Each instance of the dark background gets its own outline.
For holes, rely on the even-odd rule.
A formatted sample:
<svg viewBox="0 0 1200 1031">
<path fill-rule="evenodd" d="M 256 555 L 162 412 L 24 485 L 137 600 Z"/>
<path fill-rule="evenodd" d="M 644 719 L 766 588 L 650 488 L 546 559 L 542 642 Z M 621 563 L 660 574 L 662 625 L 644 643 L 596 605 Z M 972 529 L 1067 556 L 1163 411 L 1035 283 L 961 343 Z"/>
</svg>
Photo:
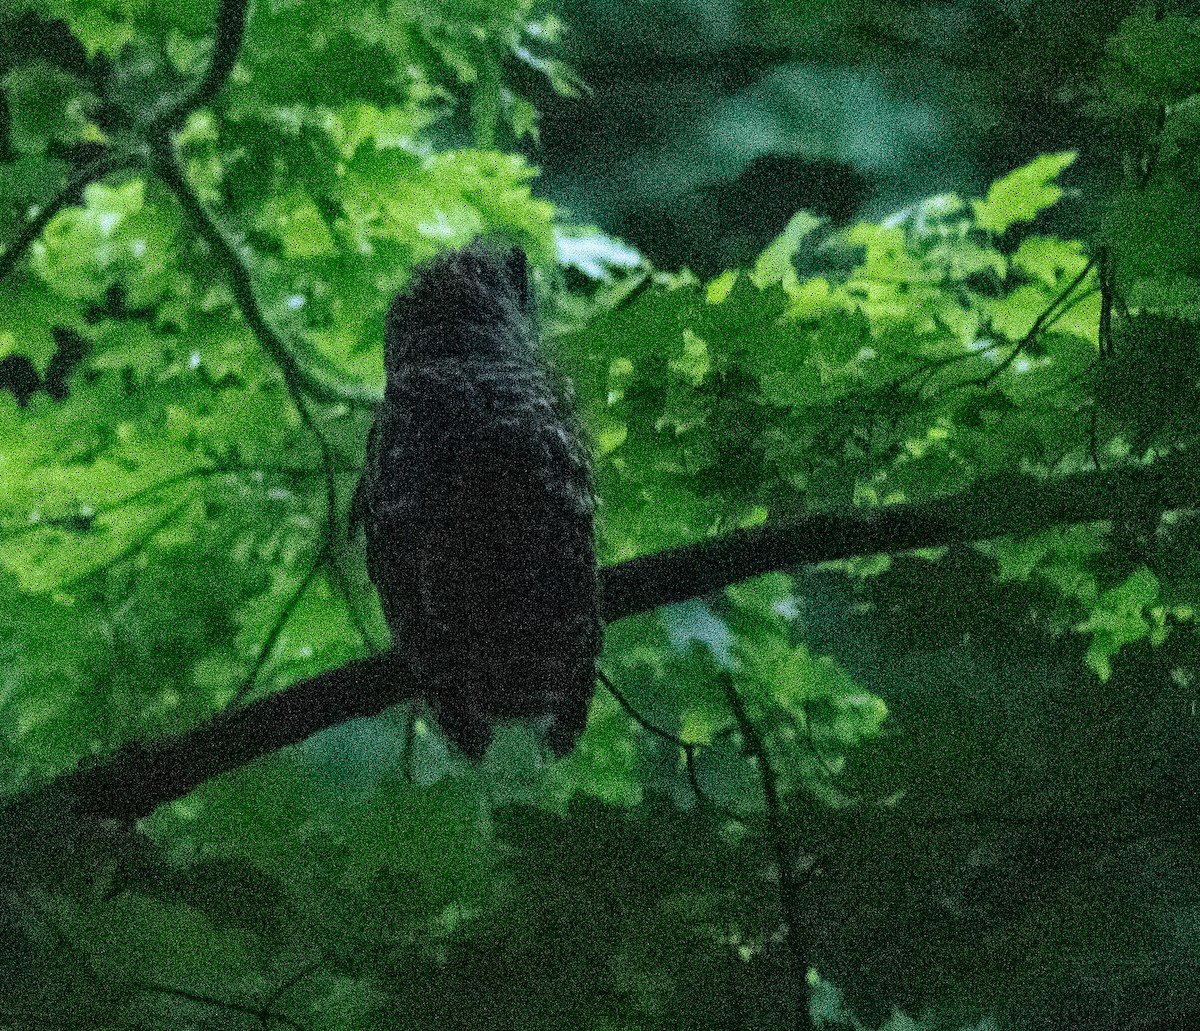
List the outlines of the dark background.
<svg viewBox="0 0 1200 1031">
<path fill-rule="evenodd" d="M 1090 81 L 1103 60 L 1105 40 L 1124 16 L 1144 5 L 1130 0 L 960 0 L 956 2 L 871 3 L 668 0 L 565 0 L 556 6 L 567 25 L 562 48 L 588 89 L 575 98 L 556 96 L 530 73 L 529 87 L 542 114 L 539 142 L 525 142 L 526 152 L 544 170 L 539 189 L 579 217 L 624 237 L 665 268 L 686 265 L 704 275 L 751 260 L 799 208 L 827 216 L 836 224 L 884 216 L 920 198 L 943 192 L 977 195 L 994 179 L 1046 151 L 1079 150 L 1080 156 L 1065 180 L 1085 192 L 1102 191 L 1120 174 L 1120 153 L 1134 143 L 1088 116 Z M 1084 234 L 1087 215 L 1068 193 L 1044 227 L 1065 234 Z M 1195 13 L 1195 2 L 1161 3 L 1165 12 Z"/>
</svg>

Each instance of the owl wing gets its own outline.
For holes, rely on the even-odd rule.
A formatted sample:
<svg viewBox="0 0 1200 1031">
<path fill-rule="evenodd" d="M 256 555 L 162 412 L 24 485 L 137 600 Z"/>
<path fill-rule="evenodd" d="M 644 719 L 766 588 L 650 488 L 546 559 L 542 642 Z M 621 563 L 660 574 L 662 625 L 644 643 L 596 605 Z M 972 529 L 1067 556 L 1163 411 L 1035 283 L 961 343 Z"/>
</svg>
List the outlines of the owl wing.
<svg viewBox="0 0 1200 1031">
<path fill-rule="evenodd" d="M 470 755 L 483 752 L 494 720 L 522 716 L 544 717 L 557 751 L 577 733 L 591 692 L 598 635 L 590 494 L 585 469 L 574 468 L 566 449 L 567 438 L 559 426 L 518 417 L 508 420 L 464 420 L 450 442 L 453 453 L 435 457 L 424 466 L 439 473 L 425 477 L 423 516 L 406 569 L 413 576 L 409 639 L 443 727 Z M 570 732 L 554 734 L 559 723 L 570 723 Z"/>
<path fill-rule="evenodd" d="M 352 499 L 348 519 L 351 535 L 361 525 L 365 531 L 367 572 L 377 591 L 392 638 L 392 648 L 405 655 L 411 652 L 412 629 L 416 623 L 419 606 L 417 587 L 421 580 L 419 563 L 421 552 L 422 499 L 418 481 L 411 472 L 419 466 L 412 459 L 407 425 L 394 411 L 385 408 L 369 432 L 364 466 Z"/>
</svg>

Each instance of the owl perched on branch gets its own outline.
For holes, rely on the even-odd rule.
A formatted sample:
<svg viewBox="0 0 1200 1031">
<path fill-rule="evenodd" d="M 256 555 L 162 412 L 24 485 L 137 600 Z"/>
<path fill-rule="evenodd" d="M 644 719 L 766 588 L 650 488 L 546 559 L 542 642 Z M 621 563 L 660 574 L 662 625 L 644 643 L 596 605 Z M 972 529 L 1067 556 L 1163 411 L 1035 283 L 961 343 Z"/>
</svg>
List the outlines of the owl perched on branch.
<svg viewBox="0 0 1200 1031">
<path fill-rule="evenodd" d="M 528 267 L 520 248 L 496 249 L 477 240 L 422 267 L 388 310 L 385 327 L 386 392 L 368 443 L 366 462 L 353 502 L 352 519 L 365 527 L 367 569 L 380 597 L 396 651 L 407 660 L 416 682 L 444 731 L 472 758 L 482 756 L 497 720 L 528 718 L 540 726 L 556 755 L 568 753 L 585 724 L 601 637 L 593 531 L 594 498 L 588 456 L 568 405 L 539 357 Z"/>
</svg>

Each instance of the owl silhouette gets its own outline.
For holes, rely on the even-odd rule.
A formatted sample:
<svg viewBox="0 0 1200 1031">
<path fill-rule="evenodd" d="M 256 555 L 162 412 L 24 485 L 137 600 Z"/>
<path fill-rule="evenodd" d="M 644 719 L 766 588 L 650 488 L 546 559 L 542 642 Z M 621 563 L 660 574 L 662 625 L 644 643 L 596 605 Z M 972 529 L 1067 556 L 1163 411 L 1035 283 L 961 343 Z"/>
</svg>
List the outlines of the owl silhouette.
<svg viewBox="0 0 1200 1031">
<path fill-rule="evenodd" d="M 386 392 L 369 437 L 365 464 L 352 505 L 351 519 L 365 530 L 367 571 L 378 592 L 395 649 L 445 733 L 472 759 L 483 755 L 498 721 L 533 720 L 556 755 L 568 753 L 585 724 L 601 637 L 593 523 L 595 503 L 588 453 L 564 390 L 541 356 L 527 261 L 523 250 L 476 241 L 420 267 L 387 312 L 384 337 Z"/>
</svg>

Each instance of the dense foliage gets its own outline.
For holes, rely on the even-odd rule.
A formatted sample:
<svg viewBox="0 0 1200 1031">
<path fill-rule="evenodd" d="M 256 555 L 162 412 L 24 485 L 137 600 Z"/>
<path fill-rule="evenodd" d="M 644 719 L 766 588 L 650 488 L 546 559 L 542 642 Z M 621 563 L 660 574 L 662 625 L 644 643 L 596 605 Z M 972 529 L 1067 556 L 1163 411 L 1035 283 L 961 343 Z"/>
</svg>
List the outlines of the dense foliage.
<svg viewBox="0 0 1200 1031">
<path fill-rule="evenodd" d="M 439 4 L 259 3 L 249 12 L 230 0 L 151 5 L 112 0 L 38 0 L 5 8 L 0 27 L 0 456 L 0 706 L 6 787 L 9 807 L 0 875 L 0 1021 L 14 1027 L 590 1028 L 785 1028 L 812 1022 L 942 1022 L 1140 1019 L 1190 1006 L 1197 992 L 1197 555 L 1194 514 L 1200 319 L 1200 27 L 1185 18 L 1140 12 L 1119 25 L 1079 101 L 1127 145 L 1127 174 L 1110 193 L 1075 198 L 1096 212 L 1093 240 L 1057 239 L 1037 227 L 1070 182 L 1073 153 L 1040 155 L 972 200 L 946 194 L 846 231 L 799 212 L 753 266 L 708 280 L 653 269 L 632 250 L 532 195 L 533 168 L 504 145 L 534 130 L 528 72 L 570 92 L 574 80 L 552 57 L 557 24 L 523 0 Z M 507 728 L 478 768 L 456 757 L 418 707 L 339 727 L 208 782 L 139 825 L 71 816 L 54 778 L 136 741 L 162 738 L 382 647 L 387 635 L 344 518 L 381 381 L 381 312 L 416 262 L 483 230 L 519 241 L 538 265 L 547 346 L 568 375 L 597 453 L 602 563 L 780 525 L 805 514 L 847 519 L 902 505 L 948 512 L 941 548 L 842 547 L 825 564 L 777 572 L 611 623 L 588 730 L 572 757 L 548 765 L 524 730 Z M 1035 512 L 1021 483 L 1104 483 L 1087 516 Z M 1141 491 L 1150 473 L 1168 481 L 1170 506 Z"/>
</svg>

